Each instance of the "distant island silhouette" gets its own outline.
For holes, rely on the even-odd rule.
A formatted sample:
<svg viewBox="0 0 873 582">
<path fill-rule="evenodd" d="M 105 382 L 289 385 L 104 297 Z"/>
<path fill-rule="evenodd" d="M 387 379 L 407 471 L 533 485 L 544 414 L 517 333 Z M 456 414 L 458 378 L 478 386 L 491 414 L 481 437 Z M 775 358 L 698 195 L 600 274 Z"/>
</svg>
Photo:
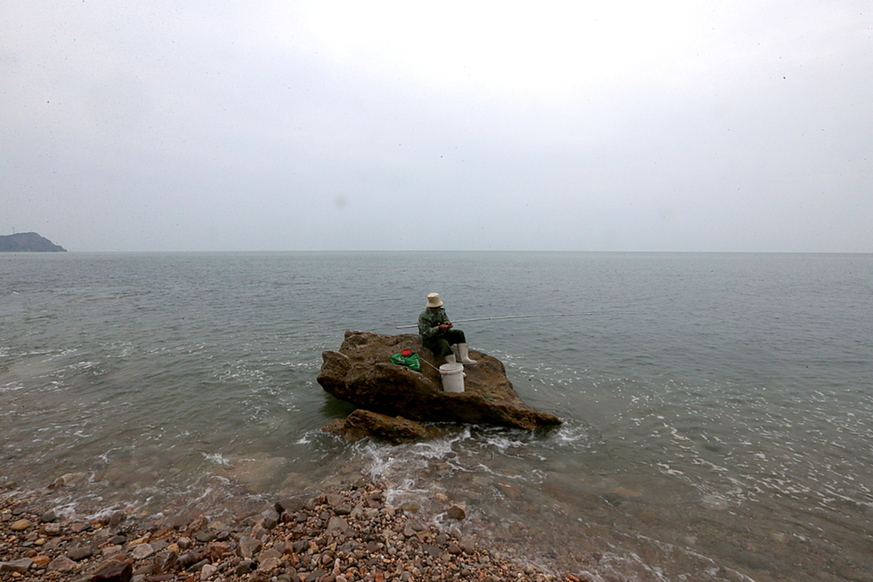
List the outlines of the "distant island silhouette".
<svg viewBox="0 0 873 582">
<path fill-rule="evenodd" d="M 18 233 L 10 235 L 0 235 L 0 252 L 68 252 L 63 247 L 56 245 L 47 239 L 34 232 Z"/>
</svg>

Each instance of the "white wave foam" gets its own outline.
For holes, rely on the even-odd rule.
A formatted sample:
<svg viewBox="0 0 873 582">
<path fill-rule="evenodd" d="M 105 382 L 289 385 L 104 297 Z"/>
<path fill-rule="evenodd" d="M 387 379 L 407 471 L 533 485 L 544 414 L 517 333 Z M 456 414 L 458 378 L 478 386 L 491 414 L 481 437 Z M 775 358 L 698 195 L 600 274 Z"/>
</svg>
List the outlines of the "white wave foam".
<svg viewBox="0 0 873 582">
<path fill-rule="evenodd" d="M 574 444 L 588 440 L 588 428 L 581 423 L 569 422 L 565 422 L 556 430 L 551 433 L 551 439 L 561 444 Z"/>
<path fill-rule="evenodd" d="M 26 387 L 21 384 L 17 384 L 13 382 L 2 386 L 0 386 L 0 393 L 13 392 L 24 389 Z"/>
<path fill-rule="evenodd" d="M 231 466 L 231 461 L 219 453 L 205 453 L 204 451 L 203 455 L 206 461 L 212 462 L 221 466 Z"/>
</svg>

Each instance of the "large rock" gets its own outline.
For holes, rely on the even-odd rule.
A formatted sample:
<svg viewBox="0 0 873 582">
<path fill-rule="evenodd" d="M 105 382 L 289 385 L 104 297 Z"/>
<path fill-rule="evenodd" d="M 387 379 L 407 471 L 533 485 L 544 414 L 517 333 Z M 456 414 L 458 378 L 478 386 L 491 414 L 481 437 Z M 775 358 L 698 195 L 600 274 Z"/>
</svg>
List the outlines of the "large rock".
<svg viewBox="0 0 873 582">
<path fill-rule="evenodd" d="M 442 392 L 440 375 L 431 352 L 423 348 L 417 334 L 385 335 L 356 331 L 347 331 L 339 351 L 324 351 L 322 368 L 317 380 L 325 391 L 360 408 L 390 416 L 398 416 L 416 421 L 453 422 L 503 426 L 532 430 L 560 424 L 561 420 L 553 415 L 532 409 L 522 402 L 506 376 L 503 364 L 495 358 L 474 350 L 470 350 L 471 359 L 479 360 L 477 364 L 465 366 L 465 393 Z M 390 363 L 390 357 L 404 349 L 410 349 L 422 358 L 422 369 L 418 373 L 406 367 Z"/>
<path fill-rule="evenodd" d="M 335 419 L 322 428 L 325 432 L 332 432 L 340 435 L 350 440 L 355 440 L 369 436 L 375 436 L 389 441 L 394 444 L 431 438 L 438 436 L 441 432 L 433 427 L 426 427 L 416 422 L 398 416 L 394 417 L 358 408 L 345 419 Z"/>
</svg>

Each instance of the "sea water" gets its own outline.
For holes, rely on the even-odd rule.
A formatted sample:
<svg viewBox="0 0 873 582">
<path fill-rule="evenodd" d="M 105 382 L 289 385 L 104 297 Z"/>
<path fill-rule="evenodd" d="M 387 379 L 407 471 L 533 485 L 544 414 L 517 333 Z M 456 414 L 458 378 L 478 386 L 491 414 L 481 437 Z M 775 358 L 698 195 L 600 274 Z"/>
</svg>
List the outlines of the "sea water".
<svg viewBox="0 0 873 582">
<path fill-rule="evenodd" d="M 50 493 L 60 511 L 86 512 L 118 507 L 135 514 L 204 513 L 215 516 L 364 474 L 385 482 L 392 503 L 416 502 L 435 519 L 548 568 L 630 580 L 865 580 L 873 564 L 873 255 L 804 254 L 436 253 L 310 253 L 0 254 L 0 476 L 24 489 L 64 483 Z M 472 348 L 499 358 L 523 401 L 565 420 L 557 429 L 532 433 L 493 427 L 452 426 L 436 441 L 393 446 L 366 440 L 350 444 L 318 430 L 353 409 L 325 393 L 316 382 L 322 351 L 338 349 L 346 329 L 407 334 L 397 326 L 414 324 L 429 292 L 441 292 L 451 319 L 537 315 L 542 316 L 462 323 Z M 462 522 L 443 521 L 444 499 L 467 504 L 468 518 Z"/>
</svg>

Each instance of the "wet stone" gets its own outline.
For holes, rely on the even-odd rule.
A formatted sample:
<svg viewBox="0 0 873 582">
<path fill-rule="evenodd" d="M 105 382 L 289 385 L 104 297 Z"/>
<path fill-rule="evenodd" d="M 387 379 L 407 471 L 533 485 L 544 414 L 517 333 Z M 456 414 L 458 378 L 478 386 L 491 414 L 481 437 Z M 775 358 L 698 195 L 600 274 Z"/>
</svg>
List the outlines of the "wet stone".
<svg viewBox="0 0 873 582">
<path fill-rule="evenodd" d="M 334 507 L 334 510 L 337 515 L 348 515 L 352 513 L 352 508 L 349 504 L 343 503 Z"/>
<path fill-rule="evenodd" d="M 432 545 L 422 545 L 422 549 L 429 554 L 432 558 L 438 558 L 444 553 L 439 547 Z"/>
<path fill-rule="evenodd" d="M 287 552 L 289 547 L 288 543 L 280 540 L 273 543 L 271 548 L 282 554 Z"/>
<path fill-rule="evenodd" d="M 200 559 L 196 553 L 189 551 L 179 556 L 176 563 L 177 567 L 185 569 L 188 568 L 194 564 Z"/>
<path fill-rule="evenodd" d="M 400 507 L 403 511 L 414 514 L 419 512 L 421 508 L 420 504 L 415 502 L 404 502 Z"/>
<path fill-rule="evenodd" d="M 215 537 L 214 533 L 207 531 L 202 531 L 196 533 L 194 537 L 197 541 L 205 543 L 212 541 Z"/>
<path fill-rule="evenodd" d="M 206 564 L 202 566 L 201 573 L 201 577 L 200 575 L 201 580 L 207 580 L 211 577 L 218 572 L 218 567 L 214 565 L 210 564 Z"/>
<path fill-rule="evenodd" d="M 349 531 L 350 527 L 347 521 L 341 517 L 334 516 L 329 519 L 327 527 L 327 531 Z"/>
<path fill-rule="evenodd" d="M 263 562 L 270 559 L 278 559 L 282 557 L 282 553 L 272 548 L 261 552 L 258 556 L 258 562 Z"/>
<path fill-rule="evenodd" d="M 293 542 L 292 547 L 292 552 L 299 554 L 303 553 L 307 550 L 309 546 L 309 542 L 306 540 L 301 540 Z"/>
<path fill-rule="evenodd" d="M 262 544 L 258 539 L 246 536 L 239 539 L 238 553 L 241 557 L 247 559 L 251 559 L 258 552 L 262 549 Z"/>
<path fill-rule="evenodd" d="M 455 504 L 448 508 L 446 514 L 450 519 L 459 520 L 464 520 L 467 516 L 465 508 L 461 505 Z"/>
<path fill-rule="evenodd" d="M 104 556 L 107 556 L 121 552 L 122 548 L 120 545 L 111 545 L 107 546 L 101 547 L 101 551 Z"/>
<path fill-rule="evenodd" d="M 50 563 L 51 559 L 49 556 L 43 555 L 37 555 L 32 558 L 34 565 L 39 568 L 44 568 Z"/>
<path fill-rule="evenodd" d="M 146 543 L 142 543 L 137 545 L 132 549 L 130 553 L 133 558 L 137 560 L 141 560 L 154 554 L 154 548 L 150 544 Z"/>
<path fill-rule="evenodd" d="M 197 561 L 187 568 L 185 569 L 190 572 L 195 572 L 199 571 L 206 565 L 211 562 L 207 559 L 202 558 L 198 561 Z"/>
<path fill-rule="evenodd" d="M 126 519 L 126 514 L 122 511 L 119 510 L 112 513 L 107 524 L 111 527 L 117 527 L 120 523 Z"/>
<path fill-rule="evenodd" d="M 255 570 L 256 564 L 251 560 L 242 560 L 234 569 L 234 573 L 239 576 L 247 574 Z"/>
<path fill-rule="evenodd" d="M 207 547 L 206 551 L 208 556 L 213 559 L 220 559 L 232 553 L 232 549 L 230 544 L 226 542 L 211 542 Z"/>
<path fill-rule="evenodd" d="M 75 569 L 76 565 L 71 559 L 65 556 L 59 556 L 51 561 L 48 565 L 48 570 L 67 571 Z"/>
<path fill-rule="evenodd" d="M 8 562 L 0 562 L 0 572 L 24 574 L 30 568 L 33 563 L 29 558 L 23 558 L 21 559 L 15 560 Z"/>
<path fill-rule="evenodd" d="M 57 520 L 57 516 L 54 511 L 47 511 L 40 516 L 40 521 L 43 523 L 48 523 L 53 522 Z"/>
<path fill-rule="evenodd" d="M 269 531 L 263 527 L 258 526 L 253 529 L 251 533 L 251 537 L 258 539 L 262 539 L 264 537 L 269 535 Z"/>
<path fill-rule="evenodd" d="M 303 501 L 297 498 L 288 498 L 278 501 L 275 505 L 276 510 L 281 513 L 295 513 L 302 510 L 304 506 Z"/>
<path fill-rule="evenodd" d="M 271 530 L 278 525 L 280 517 L 278 512 L 274 509 L 271 508 L 262 512 L 263 522 L 265 529 Z"/>
<path fill-rule="evenodd" d="M 179 557 L 178 553 L 174 551 L 168 550 L 160 553 L 155 561 L 157 568 L 161 571 L 168 571 L 172 569 L 178 561 Z"/>
<path fill-rule="evenodd" d="M 131 580 L 133 572 L 133 568 L 131 562 L 117 560 L 113 560 L 103 564 L 88 578 L 88 582 L 127 582 Z"/>
<path fill-rule="evenodd" d="M 89 546 L 73 546 L 68 551 L 67 555 L 71 560 L 78 561 L 88 558 L 92 556 L 94 552 L 93 548 Z"/>
<path fill-rule="evenodd" d="M 272 557 L 260 562 L 257 569 L 260 571 L 267 572 L 274 570 L 279 567 L 281 563 L 280 558 Z"/>
</svg>

